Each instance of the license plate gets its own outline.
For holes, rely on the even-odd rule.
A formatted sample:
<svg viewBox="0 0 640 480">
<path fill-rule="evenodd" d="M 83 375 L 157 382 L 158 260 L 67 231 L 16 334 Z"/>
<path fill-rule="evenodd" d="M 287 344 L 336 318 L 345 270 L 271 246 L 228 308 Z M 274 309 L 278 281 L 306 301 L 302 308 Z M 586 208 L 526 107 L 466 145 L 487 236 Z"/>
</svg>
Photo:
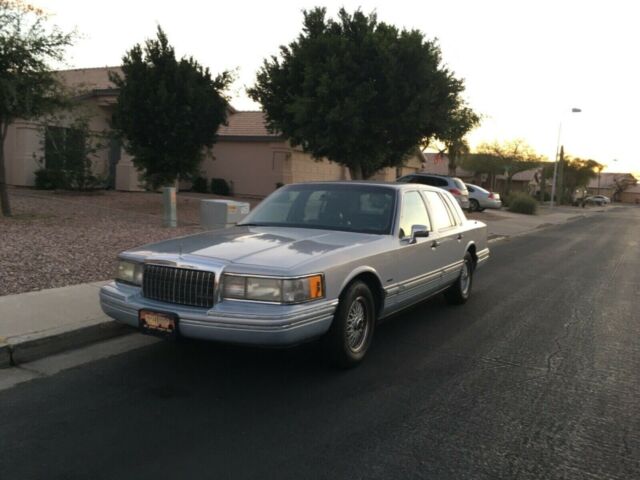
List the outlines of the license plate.
<svg viewBox="0 0 640 480">
<path fill-rule="evenodd" d="M 139 324 L 141 332 L 168 338 L 174 338 L 177 336 L 178 320 L 177 314 L 145 310 L 139 310 Z"/>
</svg>

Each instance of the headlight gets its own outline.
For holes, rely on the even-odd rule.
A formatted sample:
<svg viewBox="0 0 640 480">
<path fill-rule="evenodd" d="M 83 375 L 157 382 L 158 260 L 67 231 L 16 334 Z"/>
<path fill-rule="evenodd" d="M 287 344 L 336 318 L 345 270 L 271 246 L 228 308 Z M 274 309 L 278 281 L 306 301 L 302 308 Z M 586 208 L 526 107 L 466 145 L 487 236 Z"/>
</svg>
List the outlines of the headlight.
<svg viewBox="0 0 640 480">
<path fill-rule="evenodd" d="M 116 280 L 126 283 L 135 285 L 140 286 L 142 285 L 143 269 L 143 264 L 129 261 L 119 260 L 116 275 Z"/>
<path fill-rule="evenodd" d="M 298 303 L 324 298 L 324 287 L 323 276 L 319 274 L 296 278 L 253 277 L 228 274 L 224 276 L 222 297 L 226 298 L 289 304 Z"/>
</svg>

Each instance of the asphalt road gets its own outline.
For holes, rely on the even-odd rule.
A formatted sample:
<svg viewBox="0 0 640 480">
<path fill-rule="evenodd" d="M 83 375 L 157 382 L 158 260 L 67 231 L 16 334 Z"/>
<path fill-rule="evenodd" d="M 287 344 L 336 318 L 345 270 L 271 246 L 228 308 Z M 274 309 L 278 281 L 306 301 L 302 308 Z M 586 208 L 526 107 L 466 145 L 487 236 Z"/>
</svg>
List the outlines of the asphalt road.
<svg viewBox="0 0 640 480">
<path fill-rule="evenodd" d="M 491 262 L 476 275 L 472 300 L 463 307 L 449 307 L 438 297 L 380 325 L 372 350 L 362 367 L 342 373 L 327 368 L 311 347 L 283 351 L 247 349 L 200 343 L 156 344 L 14 387 L 0 393 L 0 479 L 17 479 L 320 478 L 341 479 L 372 478 L 640 479 L 640 208 L 615 210 L 493 245 Z"/>
</svg>

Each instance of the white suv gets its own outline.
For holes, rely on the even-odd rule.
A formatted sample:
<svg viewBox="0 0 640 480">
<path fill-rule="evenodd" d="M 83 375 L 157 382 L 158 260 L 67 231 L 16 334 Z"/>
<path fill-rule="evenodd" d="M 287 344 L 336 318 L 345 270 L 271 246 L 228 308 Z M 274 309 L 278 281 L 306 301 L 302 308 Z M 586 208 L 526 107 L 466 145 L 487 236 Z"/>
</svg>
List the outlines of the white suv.
<svg viewBox="0 0 640 480">
<path fill-rule="evenodd" d="M 399 183 L 415 183 L 433 186 L 441 188 L 451 193 L 463 209 L 469 210 L 470 206 L 469 199 L 469 193 L 466 186 L 462 180 L 456 177 L 433 174 L 421 173 L 415 173 L 401 177 L 396 180 Z"/>
</svg>

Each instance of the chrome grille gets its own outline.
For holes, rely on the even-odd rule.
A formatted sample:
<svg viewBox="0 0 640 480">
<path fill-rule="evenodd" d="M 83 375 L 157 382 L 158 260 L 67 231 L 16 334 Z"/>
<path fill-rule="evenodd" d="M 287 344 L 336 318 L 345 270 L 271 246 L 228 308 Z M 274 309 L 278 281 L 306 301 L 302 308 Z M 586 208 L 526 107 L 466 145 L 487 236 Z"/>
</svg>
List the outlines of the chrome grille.
<svg viewBox="0 0 640 480">
<path fill-rule="evenodd" d="M 171 303 L 199 307 L 212 307 L 214 303 L 214 280 L 215 276 L 213 272 L 204 271 L 149 264 L 144 266 L 143 285 L 143 296 L 150 299 Z"/>
</svg>

